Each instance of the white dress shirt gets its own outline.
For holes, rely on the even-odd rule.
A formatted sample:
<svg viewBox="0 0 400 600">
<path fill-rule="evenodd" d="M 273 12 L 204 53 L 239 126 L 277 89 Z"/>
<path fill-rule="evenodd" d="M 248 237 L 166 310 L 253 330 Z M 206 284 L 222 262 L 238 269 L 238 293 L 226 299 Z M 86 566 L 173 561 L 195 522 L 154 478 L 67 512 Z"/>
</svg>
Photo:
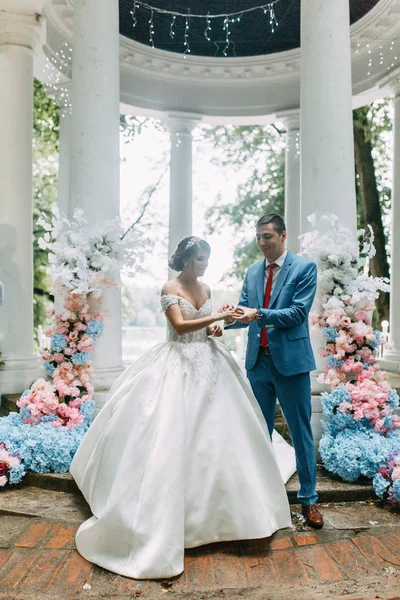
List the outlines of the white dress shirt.
<svg viewBox="0 0 400 600">
<path fill-rule="evenodd" d="M 269 273 L 269 264 L 274 264 L 278 265 L 274 268 L 273 273 L 271 296 L 274 289 L 275 285 L 280 273 L 287 255 L 287 249 L 281 256 L 271 263 L 266 258 L 266 263 L 264 283 L 264 291 L 265 289 Z"/>
</svg>

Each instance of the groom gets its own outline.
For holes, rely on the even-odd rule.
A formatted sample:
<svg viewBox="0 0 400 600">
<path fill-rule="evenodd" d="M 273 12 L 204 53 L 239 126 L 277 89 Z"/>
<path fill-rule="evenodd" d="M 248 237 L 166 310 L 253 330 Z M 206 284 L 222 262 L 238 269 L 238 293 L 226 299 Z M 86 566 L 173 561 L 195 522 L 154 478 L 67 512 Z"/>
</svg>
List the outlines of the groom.
<svg viewBox="0 0 400 600">
<path fill-rule="evenodd" d="M 311 400 L 310 371 L 316 369 L 309 336 L 308 317 L 316 292 L 317 272 L 315 264 L 285 249 L 286 229 L 283 219 L 278 214 L 270 213 L 261 217 L 256 226 L 256 242 L 265 258 L 250 266 L 245 277 L 238 305 L 242 314 L 226 322 L 233 328 L 249 327 L 246 361 L 247 375 L 265 418 L 271 435 L 273 431 L 276 400 L 278 398 L 289 428 L 295 451 L 300 487 L 297 497 L 302 506 L 303 515 L 308 525 L 320 529 L 324 523 L 322 515 L 315 506 L 318 499 L 316 492 L 316 459 L 310 422 L 311 414 Z M 225 305 L 219 310 L 224 310 L 229 305 Z"/>
</svg>

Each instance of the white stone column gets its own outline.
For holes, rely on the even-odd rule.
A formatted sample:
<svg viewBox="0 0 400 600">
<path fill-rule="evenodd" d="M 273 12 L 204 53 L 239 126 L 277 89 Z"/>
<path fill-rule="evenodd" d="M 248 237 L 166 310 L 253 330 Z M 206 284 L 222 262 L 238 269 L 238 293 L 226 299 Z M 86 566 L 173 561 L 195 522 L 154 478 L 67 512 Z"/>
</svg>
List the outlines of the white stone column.
<svg viewBox="0 0 400 600">
<path fill-rule="evenodd" d="M 391 207 L 392 211 L 391 224 L 391 239 L 392 243 L 391 254 L 391 281 L 390 304 L 390 340 L 394 346 L 391 350 L 385 350 L 381 361 L 381 365 L 385 370 L 400 373 L 400 314 L 399 310 L 400 302 L 400 245 L 399 241 L 400 227 L 400 85 L 394 99 L 393 148 L 393 174 Z"/>
<path fill-rule="evenodd" d="M 83 208 L 88 219 L 92 224 L 101 223 L 119 215 L 119 60 L 119 29 L 118 2 L 114 0 L 74 0 L 72 59 L 73 70 L 72 79 L 71 148 L 70 171 L 70 212 L 76 207 Z M 94 383 L 96 390 L 96 404 L 99 409 L 104 401 L 106 391 L 122 371 L 121 314 L 120 292 L 115 289 L 104 289 L 102 309 L 108 311 L 104 321 L 105 329 L 103 335 L 96 341 L 93 362 L 96 373 Z"/>
<path fill-rule="evenodd" d="M 335 212 L 344 225 L 356 233 L 356 209 L 352 109 L 351 66 L 349 0 L 302 0 L 301 5 L 301 166 L 301 211 L 302 233 L 309 229 L 307 218 L 312 212 L 318 215 Z"/>
<path fill-rule="evenodd" d="M 168 257 L 174 252 L 180 240 L 192 234 L 192 131 L 197 122 L 196 117 L 190 115 L 169 113 L 163 124 L 170 132 L 171 147 L 170 154 L 170 191 L 169 214 L 169 230 Z"/>
<path fill-rule="evenodd" d="M 352 113 L 351 62 L 349 0 L 301 0 L 301 85 L 300 108 L 301 188 L 301 228 L 302 234 L 309 230 L 308 216 L 314 212 L 317 216 L 335 213 L 343 224 L 356 234 L 356 205 Z M 325 360 L 318 354 L 323 340 L 312 333 L 311 338 L 317 369 L 311 375 L 312 394 L 318 394 L 328 387 L 317 382 L 318 374 L 325 369 Z M 321 421 L 322 410 L 319 396 L 312 396 L 312 417 L 311 421 L 316 448 L 322 433 Z"/>
<path fill-rule="evenodd" d="M 33 67 L 34 49 L 40 39 L 41 23 L 40 16 L 32 14 L 13 14 L 1 9 L 0 15 L 0 279 L 4 285 L 5 294 L 4 301 L 0 308 L 0 332 L 2 339 L 0 346 L 6 364 L 0 371 L 0 393 L 20 393 L 42 373 L 40 359 L 33 349 L 33 242 L 32 136 L 33 126 Z"/>
<path fill-rule="evenodd" d="M 301 231 L 300 192 L 300 110 L 293 110 L 277 115 L 277 118 L 286 125 L 286 145 L 285 168 L 285 210 L 284 212 L 287 231 L 287 246 L 293 253 L 297 254 L 300 250 L 300 242 L 299 238 Z"/>
</svg>

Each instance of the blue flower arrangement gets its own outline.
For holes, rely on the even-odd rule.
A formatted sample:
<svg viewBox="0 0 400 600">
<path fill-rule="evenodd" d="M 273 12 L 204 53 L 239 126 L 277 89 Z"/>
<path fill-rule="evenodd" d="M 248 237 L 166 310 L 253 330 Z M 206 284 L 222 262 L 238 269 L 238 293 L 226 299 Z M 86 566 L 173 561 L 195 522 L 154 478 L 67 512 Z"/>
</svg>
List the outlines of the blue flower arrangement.
<svg viewBox="0 0 400 600">
<path fill-rule="evenodd" d="M 21 464 L 10 471 L 10 483 L 18 483 L 29 469 L 39 473 L 54 472 L 59 473 L 68 472 L 73 457 L 84 435 L 92 422 L 95 407 L 94 400 L 89 400 L 82 405 L 81 411 L 84 415 L 84 422 L 78 426 L 68 429 L 64 427 L 54 427 L 51 423 L 52 414 L 48 420 L 44 419 L 38 424 L 34 426 L 24 423 L 23 410 L 19 413 L 13 413 L 0 419 L 0 438 L 11 452 L 17 452 L 22 460 Z"/>
</svg>

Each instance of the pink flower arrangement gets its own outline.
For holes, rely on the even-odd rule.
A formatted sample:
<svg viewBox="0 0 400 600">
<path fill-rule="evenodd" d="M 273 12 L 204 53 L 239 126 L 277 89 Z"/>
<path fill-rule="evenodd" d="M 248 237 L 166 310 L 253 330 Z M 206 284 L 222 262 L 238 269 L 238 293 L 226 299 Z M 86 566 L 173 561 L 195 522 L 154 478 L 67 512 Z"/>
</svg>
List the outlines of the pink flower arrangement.
<svg viewBox="0 0 400 600">
<path fill-rule="evenodd" d="M 53 419 L 48 419 L 54 427 L 64 427 L 68 429 L 82 423 L 84 419 L 80 411 L 82 404 L 92 399 L 94 387 L 90 380 L 93 375 L 93 369 L 91 365 L 90 356 L 93 351 L 94 338 L 86 333 L 89 322 L 95 337 L 101 334 L 103 318 L 101 314 L 91 315 L 86 296 L 71 292 L 66 296 L 62 313 L 55 315 L 55 325 L 46 330 L 46 334 L 51 337 L 51 348 L 40 350 L 45 368 L 52 379 L 52 383 L 40 378 L 22 395 L 17 404 L 21 409 L 25 406 L 24 419 L 26 423 L 33 425 L 37 424 L 45 417 L 53 416 Z M 50 316 L 55 311 L 47 311 Z"/>
<path fill-rule="evenodd" d="M 354 310 L 351 305 L 342 302 L 342 306 L 333 308 L 324 307 L 321 312 L 310 313 L 311 328 L 326 339 L 326 343 L 319 351 L 320 355 L 327 359 L 324 373 L 318 377 L 318 382 L 327 384 L 333 389 L 341 383 L 347 382 L 352 373 L 354 378 L 363 371 L 374 367 L 376 363 L 375 349 L 380 345 L 385 343 L 380 333 L 372 328 L 370 316 L 367 311 L 370 307 L 369 303 L 365 302 L 364 307 Z"/>
<path fill-rule="evenodd" d="M 371 369 L 367 371 L 362 371 L 354 383 L 347 382 L 343 387 L 350 393 L 351 401 L 345 402 L 339 405 L 338 410 L 343 413 L 350 414 L 359 422 L 363 419 L 367 419 L 375 430 L 385 435 L 388 432 L 394 429 L 400 429 L 400 417 L 393 414 L 393 410 L 390 400 L 392 389 L 386 378 L 386 374 L 376 369 Z"/>
</svg>

